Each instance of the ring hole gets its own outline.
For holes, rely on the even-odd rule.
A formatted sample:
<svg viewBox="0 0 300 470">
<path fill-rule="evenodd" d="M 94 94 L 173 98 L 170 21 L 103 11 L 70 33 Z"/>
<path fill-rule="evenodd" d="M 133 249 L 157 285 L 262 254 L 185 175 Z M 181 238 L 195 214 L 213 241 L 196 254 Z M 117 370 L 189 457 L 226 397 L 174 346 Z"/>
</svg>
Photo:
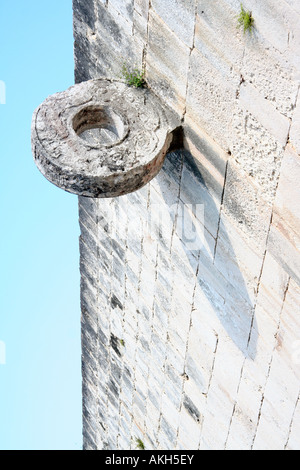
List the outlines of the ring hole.
<svg viewBox="0 0 300 470">
<path fill-rule="evenodd" d="M 85 141 L 88 145 L 100 147 L 101 146 L 109 147 L 115 145 L 124 139 L 125 135 L 125 129 L 126 127 L 121 116 L 108 107 L 94 106 L 87 106 L 73 117 L 73 128 L 76 134 Z"/>
</svg>

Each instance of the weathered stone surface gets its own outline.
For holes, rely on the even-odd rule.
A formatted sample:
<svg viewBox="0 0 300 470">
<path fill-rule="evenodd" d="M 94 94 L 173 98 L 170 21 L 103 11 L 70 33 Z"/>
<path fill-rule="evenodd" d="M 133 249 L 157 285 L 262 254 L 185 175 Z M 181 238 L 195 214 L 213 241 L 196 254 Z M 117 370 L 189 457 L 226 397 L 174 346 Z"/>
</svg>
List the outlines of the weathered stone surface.
<svg viewBox="0 0 300 470">
<path fill-rule="evenodd" d="M 82 22 L 92 29 L 94 28 L 95 24 L 96 15 L 95 14 L 95 4 L 94 0 L 86 0 L 83 5 L 83 2 L 79 0 L 73 0 L 73 9 L 74 17 L 75 17 Z"/>
<path fill-rule="evenodd" d="M 241 169 L 249 177 L 248 182 L 257 186 L 261 192 L 264 201 L 269 205 L 273 203 L 278 180 L 280 167 L 284 152 L 282 146 L 275 137 L 272 136 L 252 114 L 247 111 L 237 107 L 232 122 L 232 130 L 230 151 Z"/>
<path fill-rule="evenodd" d="M 208 192 L 212 195 L 217 197 L 220 203 L 223 195 L 226 169 L 229 155 L 221 147 L 217 145 L 215 141 L 200 128 L 195 123 L 191 117 L 187 116 L 185 120 L 184 133 L 184 147 L 187 148 L 193 157 L 201 175 Z"/>
<path fill-rule="evenodd" d="M 195 34 L 195 48 L 214 64 L 216 68 L 229 67 L 231 63 L 238 71 L 242 61 L 244 50 L 244 44 L 240 32 L 236 26 L 236 14 L 237 16 L 236 6 L 226 0 L 220 0 L 217 2 L 209 2 L 205 0 L 198 0 L 197 16 Z"/>
<path fill-rule="evenodd" d="M 276 194 L 274 209 L 275 220 L 279 223 L 279 218 L 282 219 L 282 223 L 286 235 L 298 250 L 300 250 L 300 224 L 299 201 L 298 199 L 299 195 L 300 167 L 300 156 L 294 150 L 292 146 L 288 145 L 285 152 L 282 163 L 279 182 Z"/>
<path fill-rule="evenodd" d="M 276 49 L 287 56 L 289 62 L 296 66 L 299 72 L 299 56 L 296 51 L 299 50 L 300 39 L 299 28 L 299 12 L 297 12 L 295 7 L 289 5 L 285 0 L 280 0 L 274 3 L 272 0 L 268 0 L 262 3 L 260 0 L 251 0 L 249 7 L 252 9 L 256 24 L 255 27 L 258 33 L 266 44 L 270 44 Z"/>
<path fill-rule="evenodd" d="M 103 77 L 116 78 L 120 77 L 123 63 L 142 69 L 143 53 L 146 37 L 141 40 L 141 37 L 133 39 L 132 30 L 132 22 L 125 18 L 112 6 L 108 9 L 108 2 L 94 2 L 94 12 L 91 12 L 81 5 L 89 16 L 89 21 L 85 22 L 79 14 L 74 14 L 75 58 L 75 79 L 77 83 L 81 81 L 93 78 Z"/>
<path fill-rule="evenodd" d="M 293 278 L 300 283 L 300 239 L 299 235 L 300 231 L 299 198 L 300 158 L 293 148 L 289 145 L 286 149 L 283 159 L 281 173 L 275 200 L 273 216 L 268 245 L 268 248 L 272 254 L 290 275 Z"/>
<path fill-rule="evenodd" d="M 130 23 L 132 24 L 133 19 L 134 1 L 135 0 L 109 0 L 108 3 L 108 8 L 109 10 L 111 6 L 112 7 L 119 12 L 120 20 L 121 22 L 123 18 L 124 19 Z"/>
<path fill-rule="evenodd" d="M 243 236 L 243 234 L 230 217 L 223 214 L 221 218 L 220 228 L 217 246 L 215 262 L 216 267 L 223 275 L 235 288 L 238 293 L 250 304 L 254 302 L 258 281 L 263 259 L 263 253 L 259 254 L 256 245 L 252 243 Z"/>
<path fill-rule="evenodd" d="M 299 156 L 300 154 L 300 94 L 299 92 L 296 108 L 294 111 L 293 120 L 291 125 L 290 134 L 290 142 L 295 148 Z"/>
<path fill-rule="evenodd" d="M 227 150 L 230 146 L 232 130 L 231 126 L 240 78 L 238 74 L 227 65 L 218 69 L 205 57 L 195 48 L 191 54 L 188 78 L 188 88 L 186 102 L 186 116 L 192 120 L 216 141 L 223 149 Z"/>
<path fill-rule="evenodd" d="M 195 163 L 194 160 L 187 155 L 184 161 L 181 182 L 180 199 L 185 204 L 194 206 L 194 213 L 198 208 L 200 216 L 202 215 L 201 208 L 202 207 L 204 217 L 202 222 L 213 237 L 216 238 L 218 229 L 220 205 L 221 203 L 221 194 L 218 195 L 212 191 L 210 192 L 202 175 L 201 171 Z M 190 219 L 187 212 L 183 206 L 183 216 L 185 217 L 184 222 L 187 229 L 189 223 L 192 223 L 192 218 Z M 197 229 L 201 232 L 201 224 Z M 201 234 L 199 233 L 199 239 L 201 238 Z"/>
<path fill-rule="evenodd" d="M 32 149 L 37 166 L 47 179 L 61 188 L 82 196 L 95 197 L 112 197 L 132 192 L 148 183 L 161 169 L 166 154 L 173 138 L 172 132 L 179 122 L 171 118 L 171 114 L 164 110 L 159 101 L 149 90 L 135 90 L 118 81 L 98 79 L 73 86 L 68 90 L 48 98 L 34 113 L 32 124 Z"/>
<path fill-rule="evenodd" d="M 277 112 L 273 105 L 256 90 L 252 85 L 243 83 L 240 88 L 239 93 L 239 106 L 240 106 L 250 112 L 265 129 L 269 131 L 278 142 L 284 147 L 286 144 L 289 131 L 290 123 L 289 119 Z"/>
<path fill-rule="evenodd" d="M 255 34 L 246 42 L 243 61 L 240 72 L 245 82 L 252 84 L 262 97 L 270 103 L 284 116 L 291 118 L 297 95 L 298 85 L 294 78 L 294 69 L 292 65 L 288 60 L 285 54 L 281 54 L 278 50 L 271 47 L 262 40 L 259 41 Z M 276 80 L 269 79 L 276 76 Z M 262 112 L 266 106 L 262 106 Z"/>
<path fill-rule="evenodd" d="M 176 35 L 180 40 L 184 42 L 187 46 L 192 47 L 193 45 L 194 33 L 196 0 L 152 0 L 152 6 L 155 11 Z"/>
<path fill-rule="evenodd" d="M 278 325 L 286 291 L 289 280 L 289 276 L 283 268 L 273 257 L 268 251 L 264 260 L 263 268 L 259 286 L 257 301 L 257 306 L 261 307 L 261 310 L 266 319 L 264 323 L 265 327 L 258 327 L 258 332 L 263 340 L 267 342 L 267 338 L 271 339 L 272 333 L 274 337 L 274 332 L 271 325 L 276 324 L 274 329 L 276 332 Z"/>
<path fill-rule="evenodd" d="M 265 249 L 272 211 L 272 207 L 265 199 L 265 193 L 240 167 L 231 160 L 228 166 L 224 191 L 223 211 L 232 218 L 235 224 L 252 242 L 256 248 L 257 252 L 263 254 Z"/>
<path fill-rule="evenodd" d="M 152 9 L 149 16 L 149 37 L 147 49 L 146 64 L 146 77 L 149 85 L 153 90 L 160 97 L 182 117 L 185 107 L 186 89 L 190 49 L 183 43 L 178 38 Z M 176 57 L 176 65 L 174 68 L 174 60 Z"/>
</svg>

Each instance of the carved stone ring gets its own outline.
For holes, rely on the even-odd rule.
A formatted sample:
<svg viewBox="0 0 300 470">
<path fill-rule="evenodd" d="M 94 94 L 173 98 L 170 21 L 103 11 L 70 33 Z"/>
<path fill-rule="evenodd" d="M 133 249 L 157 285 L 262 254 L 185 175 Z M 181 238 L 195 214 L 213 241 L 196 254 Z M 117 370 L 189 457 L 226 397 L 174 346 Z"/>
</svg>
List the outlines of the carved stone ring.
<svg viewBox="0 0 300 470">
<path fill-rule="evenodd" d="M 32 121 L 32 150 L 37 167 L 50 182 L 67 191 L 78 195 L 96 198 L 119 196 L 139 189 L 155 177 L 160 170 L 173 139 L 173 134 L 180 124 L 174 116 L 149 89 L 137 89 L 129 87 L 121 81 L 105 79 L 95 79 L 77 84 L 65 91 L 49 97 L 35 110 Z"/>
</svg>

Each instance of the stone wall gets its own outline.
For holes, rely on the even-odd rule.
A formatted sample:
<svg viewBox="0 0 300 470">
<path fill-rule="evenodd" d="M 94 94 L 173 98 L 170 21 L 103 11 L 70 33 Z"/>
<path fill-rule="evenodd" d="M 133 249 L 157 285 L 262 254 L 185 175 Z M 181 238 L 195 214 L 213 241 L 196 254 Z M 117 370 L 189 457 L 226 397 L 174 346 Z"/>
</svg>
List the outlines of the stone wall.
<svg viewBox="0 0 300 470">
<path fill-rule="evenodd" d="M 82 344 L 84 449 L 136 449 L 136 438 L 141 439 L 147 449 L 300 449 L 300 319 L 299 189 L 300 169 L 300 57 L 300 8 L 297 0 L 244 0 L 244 8 L 251 10 L 255 21 L 253 34 L 244 34 L 237 26 L 240 0 L 74 0 L 75 76 L 77 82 L 101 76 L 118 78 L 123 62 L 145 69 L 148 86 L 182 119 L 185 149 L 168 154 L 162 171 L 150 184 L 130 195 L 108 200 L 79 198 L 81 237 Z"/>
</svg>

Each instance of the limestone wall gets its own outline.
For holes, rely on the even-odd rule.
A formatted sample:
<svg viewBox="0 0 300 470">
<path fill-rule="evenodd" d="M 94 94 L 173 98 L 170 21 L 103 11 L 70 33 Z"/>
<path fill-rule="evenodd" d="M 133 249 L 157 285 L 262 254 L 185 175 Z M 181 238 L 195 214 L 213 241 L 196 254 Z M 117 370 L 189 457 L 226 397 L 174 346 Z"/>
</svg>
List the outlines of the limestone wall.
<svg viewBox="0 0 300 470">
<path fill-rule="evenodd" d="M 240 10 L 240 0 L 74 0 L 75 76 L 77 82 L 100 76 L 119 77 L 123 62 L 145 69 L 148 87 L 182 118 L 185 150 L 168 154 L 163 170 L 152 182 L 137 192 L 116 199 L 100 200 L 80 198 L 83 383 L 84 443 L 86 449 L 134 449 L 139 437 L 148 449 L 300 449 L 300 406 L 299 402 L 300 376 L 300 257 L 299 253 L 300 105 L 300 8 L 298 0 L 244 0 L 244 8 L 252 11 L 255 27 L 252 35 L 237 28 L 237 16 Z"/>
</svg>

